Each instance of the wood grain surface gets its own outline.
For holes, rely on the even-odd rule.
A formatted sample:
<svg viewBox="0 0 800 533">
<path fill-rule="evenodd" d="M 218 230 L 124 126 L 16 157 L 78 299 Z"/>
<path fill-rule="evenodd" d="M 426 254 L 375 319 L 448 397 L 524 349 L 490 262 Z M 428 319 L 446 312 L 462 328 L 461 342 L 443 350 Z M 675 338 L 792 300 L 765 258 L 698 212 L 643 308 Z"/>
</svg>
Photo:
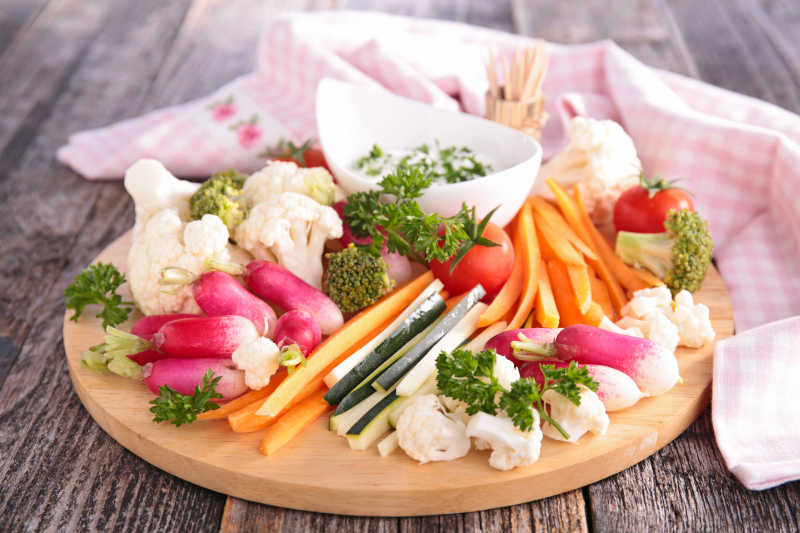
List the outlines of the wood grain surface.
<svg viewBox="0 0 800 533">
<path fill-rule="evenodd" d="M 53 154 L 72 132 L 101 125 L 204 94 L 250 68 L 255 54 L 250 49 L 265 18 L 285 9 L 362 8 L 462 21 L 571 43 L 611 37 L 643 61 L 800 111 L 800 61 L 796 52 L 800 34 L 800 4 L 794 0 L 588 0 L 580 3 L 539 0 L 410 0 L 311 1 L 299 0 L 174 0 L 169 2 L 106 0 L 4 0 L 0 4 L 0 203 L 0 347 L 0 526 L 0 530 L 229 531 L 671 531 L 797 531 L 800 520 L 800 482 L 757 493 L 745 490 L 726 470 L 715 444 L 708 411 L 679 438 L 649 459 L 582 490 L 508 508 L 454 515 L 397 519 L 344 517 L 281 509 L 230 498 L 184 482 L 148 465 L 115 443 L 91 420 L 72 390 L 64 359 L 61 334 L 62 290 L 87 262 L 132 225 L 133 209 L 119 182 L 88 183 L 56 162 Z M 642 28 L 629 25 L 629 21 L 644 21 Z"/>
<path fill-rule="evenodd" d="M 248 500 L 297 509 L 352 515 L 398 516 L 444 514 L 487 509 L 527 502 L 575 489 L 610 476 L 651 455 L 683 432 L 704 410 L 710 399 L 713 351 L 711 343 L 697 350 L 679 349 L 677 353 L 682 381 L 666 394 L 641 400 L 634 407 L 610 414 L 611 424 L 605 436 L 584 436 L 578 446 L 544 438 L 540 459 L 531 467 L 504 472 L 493 471 L 487 464 L 487 454 L 476 451 L 457 461 L 418 465 L 399 452 L 382 459 L 375 448 L 360 453 L 349 450 L 343 439 L 327 429 L 327 416 L 322 418 L 274 457 L 266 458 L 256 450 L 264 432 L 233 434 L 225 420 L 193 424 L 179 428 L 164 424 L 153 424 L 148 404 L 153 394 L 139 381 L 81 369 L 81 352 L 103 341 L 101 320 L 88 316 L 77 322 L 68 319 L 72 312 L 65 313 L 63 336 L 70 374 L 78 396 L 97 423 L 118 442 L 148 462 L 187 481 Z M 734 330 L 731 302 L 718 272 L 711 270 L 695 299 L 708 305 L 718 341 L 729 337 Z M 130 231 L 105 249 L 96 260 L 113 264 L 125 273 L 131 238 Z M 136 314 L 120 328 L 127 331 L 140 314 Z M 123 300 L 130 296 L 123 290 Z"/>
</svg>

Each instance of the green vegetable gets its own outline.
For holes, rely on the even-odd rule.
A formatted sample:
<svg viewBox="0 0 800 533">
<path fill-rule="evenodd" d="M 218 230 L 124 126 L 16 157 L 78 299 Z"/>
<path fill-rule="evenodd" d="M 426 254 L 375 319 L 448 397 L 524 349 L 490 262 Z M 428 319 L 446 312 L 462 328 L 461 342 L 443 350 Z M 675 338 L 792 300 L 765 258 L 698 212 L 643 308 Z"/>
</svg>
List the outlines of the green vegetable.
<svg viewBox="0 0 800 533">
<path fill-rule="evenodd" d="M 198 385 L 191 396 L 181 394 L 167 385 L 162 385 L 159 390 L 159 396 L 150 401 L 151 406 L 150 412 L 154 414 L 153 422 L 167 421 L 177 426 L 194 422 L 199 414 L 211 410 L 219 409 L 219 404 L 212 400 L 223 399 L 222 395 L 216 392 L 215 388 L 222 376 L 214 377 L 213 370 L 208 370 L 203 377 L 202 388 Z"/>
<path fill-rule="evenodd" d="M 115 326 L 126 321 L 132 309 L 133 302 L 122 301 L 122 297 L 115 292 L 126 280 L 125 276 L 112 264 L 97 263 L 82 271 L 65 290 L 65 308 L 75 310 L 71 320 L 77 322 L 86 305 L 95 304 L 103 305 L 103 309 L 95 316 L 103 319 L 103 327 Z"/>
<path fill-rule="evenodd" d="M 569 439 L 568 433 L 554 420 L 548 415 L 541 396 L 548 390 L 554 390 L 566 398 L 575 405 L 580 405 L 580 389 L 577 385 L 583 385 L 593 391 L 597 390 L 599 383 L 592 379 L 585 367 L 578 367 L 574 361 L 566 368 L 557 368 L 553 365 L 540 365 L 545 381 L 541 387 L 533 378 L 525 378 L 512 383 L 510 390 L 503 388 L 493 373 L 496 356 L 495 350 L 485 350 L 476 354 L 468 350 L 458 349 L 449 354 L 442 352 L 437 359 L 437 385 L 441 394 L 463 401 L 467 404 L 466 414 L 475 415 L 479 410 L 495 416 L 499 408 L 503 410 L 516 426 L 523 431 L 531 431 L 534 421 L 533 408 L 537 411 L 540 417 L 548 422 L 560 432 L 565 439 Z"/>
<path fill-rule="evenodd" d="M 88 370 L 97 371 L 108 371 L 127 378 L 141 378 L 141 367 L 127 356 L 152 348 L 152 343 L 133 334 L 108 326 L 106 330 L 104 343 L 93 346 L 82 354 L 81 365 Z"/>
<path fill-rule="evenodd" d="M 230 170 L 216 173 L 206 180 L 190 198 L 190 212 L 192 219 L 199 220 L 206 214 L 217 215 L 231 231 L 243 221 L 246 216 L 246 208 L 240 199 L 247 176 L 231 169 Z"/>
<path fill-rule="evenodd" d="M 625 263 L 641 265 L 663 280 L 666 285 L 675 293 L 683 289 L 693 292 L 697 290 L 704 279 L 712 257 L 713 243 L 707 224 L 696 212 L 685 210 L 670 210 L 664 224 L 667 231 L 660 233 L 648 233 L 618 232 L 616 244 L 616 253 Z"/>
<path fill-rule="evenodd" d="M 389 277 L 387 271 L 388 266 L 383 258 L 374 256 L 361 249 L 356 247 L 351 243 L 348 247 L 339 252 L 325 254 L 328 261 L 328 266 L 323 285 L 324 292 L 335 302 L 342 312 L 347 313 L 358 311 L 372 304 L 393 287 L 394 283 Z"/>
<path fill-rule="evenodd" d="M 385 176 L 379 183 L 381 190 L 355 193 L 349 196 L 343 210 L 345 221 L 357 237 L 370 237 L 370 244 L 360 246 L 377 258 L 385 244 L 389 252 L 397 252 L 419 262 L 426 263 L 434 260 L 445 261 L 456 255 L 452 269 L 473 245 L 478 244 L 495 247 L 497 244 L 482 237 L 482 231 L 494 211 L 490 213 L 479 223 L 476 217 L 475 208 L 469 208 L 463 203 L 459 212 L 448 218 L 435 213 L 424 213 L 416 200 L 432 182 L 432 177 L 423 175 L 418 169 L 399 167 L 395 173 Z M 384 195 L 393 196 L 392 201 L 386 202 L 381 200 Z"/>
</svg>

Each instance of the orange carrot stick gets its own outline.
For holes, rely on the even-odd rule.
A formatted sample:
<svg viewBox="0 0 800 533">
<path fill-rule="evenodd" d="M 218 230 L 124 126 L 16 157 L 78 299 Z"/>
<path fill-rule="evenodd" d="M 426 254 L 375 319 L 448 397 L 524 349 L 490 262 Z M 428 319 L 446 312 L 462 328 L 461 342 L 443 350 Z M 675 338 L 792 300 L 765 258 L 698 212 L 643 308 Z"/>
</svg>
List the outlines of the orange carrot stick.
<svg viewBox="0 0 800 533">
<path fill-rule="evenodd" d="M 591 284 L 586 265 L 582 265 L 566 264 L 567 271 L 572 289 L 574 297 L 581 313 L 585 313 L 589 311 L 592 300 Z"/>
<path fill-rule="evenodd" d="M 484 327 L 496 322 L 502 318 L 514 305 L 518 301 L 522 288 L 524 275 L 523 252 L 521 248 L 515 247 L 514 265 L 510 276 L 497 295 L 488 307 L 480 317 L 478 323 L 478 327 Z"/>
<path fill-rule="evenodd" d="M 599 304 L 607 317 L 613 321 L 616 321 L 616 312 L 611 302 L 608 290 L 605 284 L 600 279 L 590 275 L 590 280 L 593 300 Z"/>
<path fill-rule="evenodd" d="M 570 283 L 566 265 L 558 260 L 549 260 L 546 264 L 550 282 L 560 318 L 559 326 L 564 327 L 583 323 L 583 316 L 577 305 Z"/>
<path fill-rule="evenodd" d="M 632 272 L 640 279 L 649 286 L 653 287 L 660 286 L 664 285 L 664 282 L 656 276 L 647 270 L 631 267 Z"/>
<path fill-rule="evenodd" d="M 522 251 L 523 269 L 523 284 L 518 307 L 514 315 L 508 324 L 508 329 L 517 329 L 522 325 L 532 310 L 538 288 L 538 273 L 541 257 L 536 236 L 536 232 L 530 204 L 525 203 L 518 216 L 515 249 Z"/>
<path fill-rule="evenodd" d="M 583 257 L 573 246 L 569 241 L 565 238 L 540 215 L 534 212 L 534 219 L 536 226 L 547 243 L 550 247 L 557 258 L 566 263 L 577 264 L 585 264 Z"/>
<path fill-rule="evenodd" d="M 541 260 L 539 269 L 540 273 L 538 290 L 536 298 L 535 316 L 536 320 L 542 327 L 551 328 L 555 328 L 559 326 L 560 320 L 559 312 L 557 307 L 545 262 Z"/>
<path fill-rule="evenodd" d="M 231 414 L 242 409 L 251 404 L 262 401 L 274 391 L 287 374 L 285 367 L 277 372 L 270 380 L 269 384 L 264 388 L 257 390 L 252 390 L 212 411 L 207 411 L 198 415 L 197 420 L 210 420 L 223 419 L 227 417 Z"/>
<path fill-rule="evenodd" d="M 277 422 L 268 428 L 266 434 L 261 442 L 259 449 L 261 453 L 268 456 L 273 454 L 279 449 L 290 441 L 332 407 L 323 398 L 327 388 L 323 388 L 296 405 L 279 418 Z"/>
<path fill-rule="evenodd" d="M 568 224 L 560 212 L 551 204 L 542 198 L 534 196 L 528 199 L 532 206 L 536 214 L 544 218 L 547 223 L 567 240 L 580 252 L 589 258 L 595 260 L 599 258 L 583 236 L 579 236 Z M 549 185 L 551 180 L 547 180 Z"/>
</svg>

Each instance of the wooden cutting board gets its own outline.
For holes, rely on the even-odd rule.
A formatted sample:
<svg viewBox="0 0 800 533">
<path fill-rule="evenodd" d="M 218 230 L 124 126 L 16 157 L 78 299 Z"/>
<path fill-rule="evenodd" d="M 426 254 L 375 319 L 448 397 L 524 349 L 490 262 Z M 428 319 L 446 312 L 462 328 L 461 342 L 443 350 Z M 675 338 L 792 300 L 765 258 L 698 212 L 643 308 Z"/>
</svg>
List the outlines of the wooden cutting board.
<svg viewBox="0 0 800 533">
<path fill-rule="evenodd" d="M 181 428 L 152 422 L 148 402 L 154 397 L 141 382 L 107 374 L 94 373 L 80 368 L 81 351 L 102 341 L 101 322 L 87 313 L 78 323 L 68 320 L 69 311 L 64 322 L 64 342 L 68 365 L 76 393 L 97 423 L 123 446 L 150 463 L 185 480 L 235 497 L 290 508 L 340 514 L 388 516 L 439 514 L 473 511 L 521 503 L 575 489 L 616 473 L 648 457 L 682 433 L 696 419 L 710 401 L 713 349 L 711 345 L 697 350 L 681 349 L 677 352 L 683 382 L 664 395 L 644 399 L 628 410 L 610 414 L 611 424 L 606 436 L 584 436 L 577 445 L 544 439 L 540 458 L 536 464 L 503 473 L 488 466 L 488 452 L 473 451 L 458 461 L 418 465 L 400 450 L 382 459 L 374 448 L 363 452 L 350 451 L 346 441 L 327 430 L 325 416 L 275 455 L 268 458 L 257 452 L 263 433 L 233 434 L 225 421 L 198 422 Z M 729 295 L 718 273 L 712 269 L 696 298 L 709 306 L 718 341 L 733 335 L 733 316 Z M 97 259 L 125 270 L 130 239 L 130 231 L 103 251 Z"/>
</svg>

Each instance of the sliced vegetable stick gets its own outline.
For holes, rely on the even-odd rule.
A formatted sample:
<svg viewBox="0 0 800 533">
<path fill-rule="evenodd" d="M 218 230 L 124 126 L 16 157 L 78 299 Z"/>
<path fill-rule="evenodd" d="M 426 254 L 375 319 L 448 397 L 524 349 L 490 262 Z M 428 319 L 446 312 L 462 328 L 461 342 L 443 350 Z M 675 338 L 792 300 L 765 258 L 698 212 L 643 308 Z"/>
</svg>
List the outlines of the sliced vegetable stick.
<svg viewBox="0 0 800 533">
<path fill-rule="evenodd" d="M 536 236 L 536 231 L 530 205 L 526 203 L 522 206 L 517 224 L 517 238 L 515 244 L 515 250 L 522 250 L 523 256 L 523 269 L 524 275 L 522 291 L 519 301 L 519 305 L 514 315 L 508 324 L 508 329 L 516 329 L 520 327 L 532 310 L 538 288 L 538 273 L 541 257 Z"/>
<path fill-rule="evenodd" d="M 256 412 L 263 402 L 257 401 L 228 416 L 228 421 L 230 426 L 233 431 L 239 433 L 245 433 L 260 430 L 270 426 L 279 419 L 282 413 L 275 417 L 257 415 Z M 312 381 L 286 408 L 284 412 L 313 394 L 321 387 L 324 387 L 322 379 L 325 375 L 322 375 Z"/>
<path fill-rule="evenodd" d="M 569 241 L 565 238 L 540 215 L 534 212 L 534 220 L 542 235 L 549 245 L 558 259 L 565 263 L 578 264 L 585 264 L 582 256 L 573 246 Z"/>
<path fill-rule="evenodd" d="M 524 328 L 530 328 L 535 327 L 534 325 L 535 317 L 534 319 L 535 314 L 535 310 L 530 314 L 525 321 L 523 325 Z M 537 295 L 537 300 L 538 298 L 538 293 Z"/>
<path fill-rule="evenodd" d="M 558 209 L 541 197 L 534 196 L 527 199 L 531 203 L 535 212 L 544 218 L 546 222 L 573 244 L 576 249 L 590 259 L 597 260 L 598 258 L 595 252 L 587 242 L 585 238 L 578 235 L 568 224 Z M 548 184 L 553 180 L 548 179 Z"/>
<path fill-rule="evenodd" d="M 463 348 L 474 352 L 483 350 L 486 343 L 491 338 L 505 330 L 507 325 L 504 321 L 500 321 L 492 324 L 485 328 L 466 344 Z"/>
<path fill-rule="evenodd" d="M 543 235 L 541 229 L 537 224 L 536 229 L 537 241 L 539 245 L 541 257 L 546 260 L 557 259 L 557 255 Z"/>
<path fill-rule="evenodd" d="M 596 302 L 592 301 L 589 310 L 583 314 L 583 323 L 591 326 L 598 327 L 603 318 L 604 314 L 602 307 Z"/>
<path fill-rule="evenodd" d="M 540 269 L 539 287 L 536 299 L 535 317 L 537 322 L 543 327 L 548 328 L 555 328 L 559 326 L 560 322 L 560 315 L 554 297 L 545 262 L 541 259 L 540 264 Z"/>
<path fill-rule="evenodd" d="M 584 314 L 589 311 L 590 306 L 592 302 L 591 284 L 586 265 L 578 265 L 568 264 L 566 265 L 571 287 L 579 309 Z"/>
<path fill-rule="evenodd" d="M 273 454 L 279 449 L 290 441 L 318 418 L 332 407 L 323 398 L 327 388 L 323 386 L 314 394 L 287 411 L 275 424 L 268 428 L 259 448 L 261 453 L 268 456 Z"/>
<path fill-rule="evenodd" d="M 603 281 L 596 277 L 590 275 L 590 281 L 592 289 L 592 299 L 599 304 L 603 310 L 604 314 L 613 321 L 616 321 L 617 315 L 615 310 L 611 302 L 607 287 Z"/>
<path fill-rule="evenodd" d="M 627 291 L 632 292 L 643 288 L 647 288 L 647 284 L 638 278 L 632 271 L 615 253 L 609 244 L 596 228 L 589 217 L 582 200 L 580 188 L 576 188 L 575 191 L 577 204 L 583 222 L 591 236 L 599 255 L 618 281 Z"/>
<path fill-rule="evenodd" d="M 559 326 L 564 327 L 583 323 L 583 316 L 578 307 L 571 288 L 566 265 L 560 261 L 556 260 L 549 260 L 546 264 L 549 277 L 553 293 L 558 310 L 560 318 Z"/>
<path fill-rule="evenodd" d="M 366 342 L 365 336 L 375 335 L 374 331 L 387 320 L 399 314 L 401 310 L 412 302 L 416 297 L 433 279 L 433 274 L 429 271 L 395 290 L 351 319 L 324 341 L 310 354 L 306 364 L 284 380 L 273 393 L 263 403 L 257 412 L 258 415 L 276 416 L 289 404 L 298 393 L 334 362 L 340 362 L 350 354 L 352 346 L 361 341 Z"/>
<path fill-rule="evenodd" d="M 515 247 L 514 265 L 510 276 L 497 295 L 484 313 L 480 317 L 478 327 L 485 327 L 496 322 L 511 309 L 517 301 L 521 292 L 524 274 L 523 257 L 522 250 Z"/>
<path fill-rule="evenodd" d="M 653 287 L 665 285 L 663 281 L 648 271 L 646 270 L 633 267 L 630 267 L 633 273 L 640 279 L 649 286 Z"/>
<path fill-rule="evenodd" d="M 262 401 L 274 391 L 287 375 L 285 368 L 278 371 L 270 380 L 269 384 L 264 388 L 257 390 L 252 390 L 237 398 L 223 405 L 218 409 L 211 411 L 207 411 L 197 416 L 197 420 L 213 420 L 226 418 L 231 414 L 240 410 L 252 404 Z"/>
<path fill-rule="evenodd" d="M 622 288 L 607 265 L 599 254 L 597 248 L 594 244 L 589 230 L 586 226 L 576 203 L 558 183 L 548 178 L 547 182 L 555 196 L 560 209 L 568 223 L 575 231 L 581 239 L 593 249 L 598 256 L 597 260 L 588 259 L 589 263 L 596 271 L 605 284 L 616 312 L 619 312 L 626 303 L 627 299 Z M 577 187 L 573 192 L 577 194 Z"/>
</svg>

